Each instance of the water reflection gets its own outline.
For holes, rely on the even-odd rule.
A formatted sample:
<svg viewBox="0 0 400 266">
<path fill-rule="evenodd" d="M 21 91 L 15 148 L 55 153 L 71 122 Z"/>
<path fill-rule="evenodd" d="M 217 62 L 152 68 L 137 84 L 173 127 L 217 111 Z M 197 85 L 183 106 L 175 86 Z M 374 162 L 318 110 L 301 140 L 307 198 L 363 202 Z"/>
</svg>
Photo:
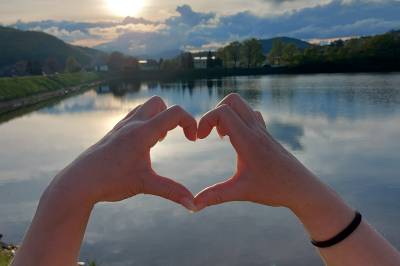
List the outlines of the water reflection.
<svg viewBox="0 0 400 266">
<path fill-rule="evenodd" d="M 49 103 L 33 112 L 7 116 L 8 122 L 0 125 L 0 231 L 10 241 L 19 242 L 32 216 L 40 194 L 54 174 L 105 133 L 127 112 L 153 95 L 160 95 L 170 104 L 180 104 L 198 118 L 231 92 L 238 92 L 265 115 L 271 133 L 358 209 L 399 248 L 400 242 L 397 225 L 400 218 L 399 143 L 400 127 L 400 74 L 372 75 L 331 75 L 247 77 L 191 81 L 138 83 L 116 81 L 59 102 Z M 173 204 L 157 198 L 141 196 L 118 204 L 102 204 L 97 206 L 90 222 L 81 255 L 83 259 L 95 259 L 103 265 L 322 265 L 300 225 L 288 211 L 241 203 L 233 203 L 208 209 L 194 216 Z M 209 138 L 194 144 L 187 141 L 178 129 L 169 134 L 168 138 L 151 152 L 156 170 L 181 182 L 195 193 L 206 186 L 222 180 L 234 172 L 235 154 L 227 140 L 222 141 L 214 134 Z"/>
</svg>

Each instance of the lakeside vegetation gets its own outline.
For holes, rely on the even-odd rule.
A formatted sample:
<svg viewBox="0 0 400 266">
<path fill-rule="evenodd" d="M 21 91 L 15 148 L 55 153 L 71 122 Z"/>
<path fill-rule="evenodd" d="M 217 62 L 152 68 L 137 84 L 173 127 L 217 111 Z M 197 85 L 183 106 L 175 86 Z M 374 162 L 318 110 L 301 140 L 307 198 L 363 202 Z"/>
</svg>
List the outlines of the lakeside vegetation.
<svg viewBox="0 0 400 266">
<path fill-rule="evenodd" d="M 0 249 L 0 266 L 9 266 L 9 265 L 11 262 L 13 256 L 11 252 L 7 250 L 4 250 Z"/>
<path fill-rule="evenodd" d="M 99 73 L 91 72 L 80 72 L 78 73 L 70 73 L 60 74 L 48 76 L 37 76 L 15 77 L 10 77 L 0 78 L 0 101 L 5 101 L 34 95 L 46 92 L 56 91 L 62 89 L 69 87 L 76 86 L 93 82 L 102 78 Z"/>
<path fill-rule="evenodd" d="M 294 45 L 285 43 L 279 41 L 275 42 L 268 56 L 268 59 L 271 65 L 283 66 L 293 71 L 318 73 L 319 72 L 343 72 L 366 71 L 400 71 L 400 31 L 392 31 L 385 34 L 351 39 L 345 41 L 341 40 L 337 40 L 327 45 L 314 45 L 304 49 L 300 49 Z"/>
<path fill-rule="evenodd" d="M 315 45 L 282 37 L 271 39 L 267 46 L 264 40 L 248 39 L 241 42 L 235 41 L 215 51 L 206 51 L 193 53 L 189 52 L 184 52 L 172 59 L 149 60 L 145 69 L 131 57 L 115 53 L 110 58 L 110 70 L 115 73 L 123 72 L 123 77 L 138 79 L 170 79 L 211 78 L 236 75 L 249 75 L 318 73 L 381 72 L 400 71 L 400 31 L 392 31 L 384 34 L 343 40 L 339 39 L 327 45 Z"/>
<path fill-rule="evenodd" d="M 161 79 L 175 77 L 188 79 L 192 77 L 199 78 L 246 74 L 253 75 L 283 73 L 365 72 L 376 71 L 400 71 L 400 31 L 392 31 L 385 34 L 355 38 L 348 40 L 336 40 L 327 45 L 316 45 L 298 39 L 286 37 L 277 37 L 269 39 L 261 39 L 251 38 L 240 41 L 234 41 L 216 50 L 204 51 L 183 51 L 178 55 L 172 58 L 140 58 L 118 52 L 114 52 L 109 54 L 92 49 L 69 45 L 53 36 L 40 32 L 22 31 L 4 27 L 0 27 L 0 39 L 4 40 L 0 46 L 2 51 L 9 51 L 0 55 L 0 76 L 17 76 L 54 75 L 60 73 L 77 73 L 83 71 L 109 72 L 109 76 L 117 77 L 132 77 L 136 79 Z M 31 43 L 30 39 L 35 39 L 35 44 L 30 50 L 20 43 Z M 24 40 L 17 45 L 16 40 Z M 52 49 L 42 49 L 48 46 Z"/>
</svg>

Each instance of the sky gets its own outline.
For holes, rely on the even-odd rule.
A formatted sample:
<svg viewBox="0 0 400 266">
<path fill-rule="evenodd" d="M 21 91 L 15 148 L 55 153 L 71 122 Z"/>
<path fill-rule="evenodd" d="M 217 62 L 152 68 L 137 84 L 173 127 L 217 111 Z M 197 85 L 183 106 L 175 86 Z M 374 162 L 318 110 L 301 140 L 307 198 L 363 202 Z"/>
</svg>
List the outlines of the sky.
<svg viewBox="0 0 400 266">
<path fill-rule="evenodd" d="M 278 36 L 288 36 L 311 41 L 377 34 L 400 28 L 400 0 L 324 0 L 320 1 L 308 0 L 206 0 L 199 1 L 189 0 L 166 0 L 162 1 L 148 0 L 71 0 L 67 1 L 53 0 L 14 0 L 12 1 L 0 1 L 0 23 L 25 30 L 37 30 L 47 32 L 73 44 L 94 47 L 110 51 L 117 50 L 134 55 L 165 54 L 179 50 L 203 50 L 214 49 L 234 40 L 242 40 L 249 37 L 266 38 Z"/>
</svg>

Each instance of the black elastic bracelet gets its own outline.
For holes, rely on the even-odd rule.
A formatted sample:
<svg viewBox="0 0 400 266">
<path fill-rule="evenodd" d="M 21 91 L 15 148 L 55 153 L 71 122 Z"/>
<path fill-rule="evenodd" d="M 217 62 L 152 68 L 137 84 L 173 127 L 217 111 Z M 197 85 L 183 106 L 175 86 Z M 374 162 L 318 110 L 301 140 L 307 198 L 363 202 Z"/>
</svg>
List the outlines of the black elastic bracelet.
<svg viewBox="0 0 400 266">
<path fill-rule="evenodd" d="M 356 216 L 355 217 L 349 226 L 339 233 L 339 234 L 332 238 L 328 240 L 324 241 L 318 241 L 312 240 L 311 243 L 315 246 L 319 248 L 325 248 L 333 246 L 339 243 L 344 240 L 354 232 L 360 224 L 362 220 L 362 215 L 358 212 L 356 212 Z"/>
</svg>

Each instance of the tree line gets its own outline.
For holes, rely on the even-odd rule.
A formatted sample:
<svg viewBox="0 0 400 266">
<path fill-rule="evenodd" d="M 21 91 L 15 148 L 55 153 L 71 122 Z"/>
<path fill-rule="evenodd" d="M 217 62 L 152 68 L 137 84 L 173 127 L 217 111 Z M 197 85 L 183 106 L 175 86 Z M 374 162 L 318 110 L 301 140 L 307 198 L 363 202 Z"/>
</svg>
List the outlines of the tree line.
<svg viewBox="0 0 400 266">
<path fill-rule="evenodd" d="M 215 51 L 194 52 L 183 52 L 174 58 L 154 60 L 150 59 L 144 64 L 149 70 L 172 71 L 190 70 L 198 68 L 197 61 L 204 60 L 202 68 L 209 69 L 221 68 L 238 69 L 254 69 L 268 66 L 273 67 L 278 67 L 300 71 L 318 72 L 335 71 L 345 72 L 355 70 L 365 71 L 376 70 L 400 70 L 400 31 L 392 31 L 385 34 L 351 39 L 334 41 L 328 45 L 312 45 L 306 48 L 299 48 L 296 44 L 284 42 L 278 39 L 273 42 L 272 49 L 268 54 L 264 54 L 261 41 L 254 38 L 248 39 L 241 42 L 235 41 Z M 13 65 L 8 75 L 18 76 L 31 75 L 53 74 L 63 72 L 72 73 L 85 70 L 90 71 L 95 70 L 99 66 L 107 66 L 106 71 L 119 72 L 127 71 L 132 72 L 145 69 L 138 58 L 118 52 L 108 54 L 104 53 L 93 58 L 90 63 L 83 65 L 75 57 L 70 56 L 62 63 L 51 57 L 41 61 L 19 61 Z"/>
<path fill-rule="evenodd" d="M 337 40 L 327 45 L 313 45 L 308 48 L 300 49 L 294 45 L 276 41 L 273 45 L 272 49 L 268 56 L 268 60 L 271 65 L 280 66 L 308 71 L 339 71 L 388 70 L 400 70 L 400 31 L 392 31 L 385 34 L 351 39 L 346 41 L 342 40 Z"/>
<path fill-rule="evenodd" d="M 241 67 L 248 68 L 254 68 L 258 67 L 263 66 L 266 57 L 264 56 L 262 45 L 260 41 L 254 38 L 243 41 L 244 42 L 235 41 L 217 50 L 217 57 L 221 59 L 225 68 L 237 68 Z"/>
</svg>

